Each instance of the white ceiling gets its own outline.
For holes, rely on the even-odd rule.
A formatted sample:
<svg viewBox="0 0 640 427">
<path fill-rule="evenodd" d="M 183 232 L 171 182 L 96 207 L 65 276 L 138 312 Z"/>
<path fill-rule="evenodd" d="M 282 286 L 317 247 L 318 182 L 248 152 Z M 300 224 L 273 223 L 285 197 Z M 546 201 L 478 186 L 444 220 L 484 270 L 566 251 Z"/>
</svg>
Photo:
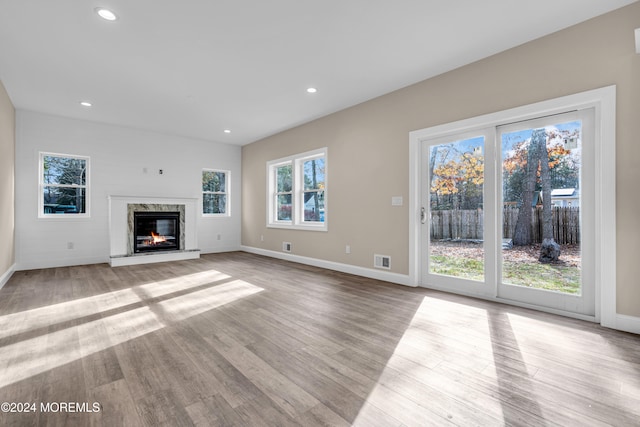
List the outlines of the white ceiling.
<svg viewBox="0 0 640 427">
<path fill-rule="evenodd" d="M 637 0 L 245 0 L 0 0 L 0 76 L 16 108 L 209 140 L 242 145 L 461 66 L 623 6 Z M 97 6 L 110 7 L 120 18 L 114 22 L 104 21 L 93 12 Z M 93 102 L 91 109 L 78 105 L 83 99 Z M 307 94 L 306 87 L 317 87 L 317 94 Z"/>
</svg>

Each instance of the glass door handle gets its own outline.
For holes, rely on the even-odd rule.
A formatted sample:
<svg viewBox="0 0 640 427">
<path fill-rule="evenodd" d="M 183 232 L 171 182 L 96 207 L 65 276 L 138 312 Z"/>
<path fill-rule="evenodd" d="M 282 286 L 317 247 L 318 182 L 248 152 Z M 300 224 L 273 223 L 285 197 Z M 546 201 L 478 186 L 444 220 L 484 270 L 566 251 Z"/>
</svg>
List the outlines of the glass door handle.
<svg viewBox="0 0 640 427">
<path fill-rule="evenodd" d="M 421 210 L 421 223 L 424 224 L 426 223 L 426 211 L 424 207 L 422 207 Z"/>
</svg>

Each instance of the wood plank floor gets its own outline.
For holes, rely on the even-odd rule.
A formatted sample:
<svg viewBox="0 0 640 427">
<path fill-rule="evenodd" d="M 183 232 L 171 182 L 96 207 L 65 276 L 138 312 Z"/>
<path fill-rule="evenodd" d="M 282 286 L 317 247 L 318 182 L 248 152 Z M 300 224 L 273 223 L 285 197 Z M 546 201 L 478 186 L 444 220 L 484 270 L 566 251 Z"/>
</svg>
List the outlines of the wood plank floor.
<svg viewBox="0 0 640 427">
<path fill-rule="evenodd" d="M 1 426 L 192 426 L 376 426 L 483 425 L 640 426 L 640 336 L 605 329 L 595 324 L 424 289 L 415 289 L 243 253 L 208 254 L 197 260 L 114 268 L 106 264 L 17 272 L 0 292 L 0 402 L 35 403 L 35 411 L 26 413 L 0 412 Z"/>
</svg>

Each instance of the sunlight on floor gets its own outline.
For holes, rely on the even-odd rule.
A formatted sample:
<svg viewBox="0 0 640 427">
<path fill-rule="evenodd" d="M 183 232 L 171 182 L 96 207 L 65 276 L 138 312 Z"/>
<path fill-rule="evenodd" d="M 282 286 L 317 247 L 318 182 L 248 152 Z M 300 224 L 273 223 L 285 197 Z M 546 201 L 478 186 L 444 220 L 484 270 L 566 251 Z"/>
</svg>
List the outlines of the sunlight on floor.
<svg viewBox="0 0 640 427">
<path fill-rule="evenodd" d="M 493 351 L 487 327 L 486 334 L 474 340 L 474 352 L 470 353 L 468 342 L 463 342 L 468 336 L 462 338 L 450 335 L 452 324 L 464 331 L 471 318 L 477 321 L 478 316 L 489 317 L 485 309 L 429 297 L 425 297 L 419 306 L 372 389 L 353 424 L 364 425 L 379 422 L 384 413 L 392 413 L 398 419 L 387 421 L 411 425 L 431 425 L 451 421 L 457 423 L 481 419 L 481 415 L 460 398 L 463 385 L 460 379 L 464 374 L 456 371 L 456 378 L 448 373 L 460 367 L 478 372 L 493 366 Z M 481 403 L 487 409 L 486 422 L 491 423 L 503 418 L 503 409 L 497 400 L 485 398 L 481 392 L 470 388 L 462 394 L 469 399 Z M 494 387 L 498 387 L 498 379 L 486 378 Z M 457 313 L 453 319 L 450 313 Z"/>
<path fill-rule="evenodd" d="M 23 340 L 0 347 L 0 371 L 5 373 L 0 380 L 0 388 L 45 372 L 160 329 L 170 324 L 258 293 L 264 290 L 240 279 L 216 285 L 214 283 L 231 277 L 217 272 L 195 274 L 147 284 L 114 292 L 4 316 L 0 320 L 5 337 L 64 321 L 70 321 L 114 309 L 207 284 L 213 286 L 140 307 L 133 308 L 95 320 Z"/>
<path fill-rule="evenodd" d="M 136 309 L 80 325 L 22 341 L 0 348 L 0 369 L 6 373 L 0 380 L 0 387 L 34 376 L 122 342 L 161 328 L 163 325 L 148 307 L 141 307 Z"/>
<path fill-rule="evenodd" d="M 111 292 L 42 307 L 30 310 L 0 316 L 0 339 L 21 333 L 34 330 L 96 314 L 143 301 L 140 296 L 141 292 L 149 298 L 157 297 L 231 278 L 227 275 L 213 270 L 149 283 Z"/>
<path fill-rule="evenodd" d="M 181 297 L 160 302 L 156 305 L 163 309 L 168 320 L 173 321 L 179 321 L 246 297 L 264 290 L 241 280 L 236 280 L 215 287 L 187 294 Z"/>
<path fill-rule="evenodd" d="M 213 270 L 209 271 L 201 272 L 160 281 L 155 281 L 142 285 L 134 287 L 134 289 L 141 290 L 150 298 L 157 297 L 180 291 L 185 290 L 231 278 L 227 275 Z"/>
</svg>

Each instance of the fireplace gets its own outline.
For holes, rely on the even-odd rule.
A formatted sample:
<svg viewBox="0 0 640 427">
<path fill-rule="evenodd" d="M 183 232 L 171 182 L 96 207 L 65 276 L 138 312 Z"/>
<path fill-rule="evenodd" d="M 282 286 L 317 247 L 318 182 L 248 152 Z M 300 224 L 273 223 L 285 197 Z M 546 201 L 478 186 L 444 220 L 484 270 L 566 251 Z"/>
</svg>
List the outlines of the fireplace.
<svg viewBox="0 0 640 427">
<path fill-rule="evenodd" d="M 180 250 L 180 212 L 161 212 L 145 211 L 143 212 L 134 212 L 133 247 L 135 253 Z"/>
<path fill-rule="evenodd" d="M 110 266 L 115 267 L 192 259 L 196 259 L 200 257 L 197 240 L 198 236 L 198 220 L 201 209 L 199 198 L 190 198 L 128 196 L 109 195 Z M 153 216 L 163 216 L 159 219 L 169 219 L 165 216 L 171 217 L 170 226 L 173 226 L 173 219 L 177 217 L 176 225 L 172 234 L 169 229 L 164 235 L 166 241 L 152 246 L 148 244 L 138 247 L 137 235 L 154 237 L 149 231 L 162 235 L 161 230 L 136 230 L 135 213 L 149 213 Z M 147 239 L 143 238 L 139 241 L 142 245 Z M 167 242 L 172 245 L 172 249 L 167 248 Z M 163 224 L 160 228 L 167 228 L 167 224 Z M 159 250 L 154 248 L 163 248 Z"/>
</svg>

